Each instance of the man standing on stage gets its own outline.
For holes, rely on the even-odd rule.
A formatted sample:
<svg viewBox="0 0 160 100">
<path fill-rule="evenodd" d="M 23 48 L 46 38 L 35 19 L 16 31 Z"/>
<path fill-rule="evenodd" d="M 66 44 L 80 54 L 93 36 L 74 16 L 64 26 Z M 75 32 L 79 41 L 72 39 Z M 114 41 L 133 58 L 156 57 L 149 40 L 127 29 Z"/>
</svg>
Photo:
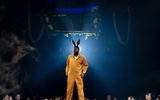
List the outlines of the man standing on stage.
<svg viewBox="0 0 160 100">
<path fill-rule="evenodd" d="M 83 82 L 83 77 L 87 71 L 88 67 L 88 64 L 85 58 L 85 57 L 80 54 L 79 53 L 80 48 L 79 50 L 79 48 L 80 40 L 77 41 L 77 46 L 74 41 L 73 39 L 72 42 L 74 46 L 74 54 L 69 55 L 68 60 L 67 58 L 65 73 L 66 71 L 66 76 L 68 77 L 67 80 L 67 87 L 66 96 L 66 100 L 71 100 L 72 98 L 74 86 L 75 82 L 77 87 L 78 92 L 78 96 L 79 100 L 84 100 Z"/>
</svg>

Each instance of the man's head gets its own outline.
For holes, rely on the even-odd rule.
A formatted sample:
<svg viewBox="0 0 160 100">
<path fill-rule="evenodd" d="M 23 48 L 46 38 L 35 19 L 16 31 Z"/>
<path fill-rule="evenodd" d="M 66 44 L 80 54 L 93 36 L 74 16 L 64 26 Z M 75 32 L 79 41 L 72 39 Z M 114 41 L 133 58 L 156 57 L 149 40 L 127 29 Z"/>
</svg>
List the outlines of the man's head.
<svg viewBox="0 0 160 100">
<path fill-rule="evenodd" d="M 151 94 L 150 92 L 147 92 L 145 96 L 145 99 L 147 100 L 151 100 L 152 99 Z"/>
<path fill-rule="evenodd" d="M 79 53 L 80 48 L 79 50 L 79 48 L 80 40 L 77 41 L 77 46 L 75 43 L 73 39 L 72 42 L 74 46 L 74 56 L 77 56 Z"/>
<path fill-rule="evenodd" d="M 79 53 L 79 47 L 76 47 L 75 45 L 74 50 L 74 56 L 77 56 Z"/>
<path fill-rule="evenodd" d="M 15 98 L 17 99 L 15 100 L 20 100 L 21 99 L 21 95 L 19 94 L 17 94 Z"/>
</svg>

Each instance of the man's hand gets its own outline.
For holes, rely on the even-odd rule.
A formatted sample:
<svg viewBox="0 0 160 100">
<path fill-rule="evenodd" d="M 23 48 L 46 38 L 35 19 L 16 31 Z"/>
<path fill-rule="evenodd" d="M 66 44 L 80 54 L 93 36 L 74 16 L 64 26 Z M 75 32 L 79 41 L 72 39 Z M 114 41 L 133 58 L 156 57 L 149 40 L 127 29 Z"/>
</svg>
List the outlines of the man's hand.
<svg viewBox="0 0 160 100">
<path fill-rule="evenodd" d="M 84 77 L 84 73 L 82 72 L 80 76 L 83 78 Z"/>
<path fill-rule="evenodd" d="M 66 76 L 68 76 L 68 73 L 66 73 Z"/>
</svg>

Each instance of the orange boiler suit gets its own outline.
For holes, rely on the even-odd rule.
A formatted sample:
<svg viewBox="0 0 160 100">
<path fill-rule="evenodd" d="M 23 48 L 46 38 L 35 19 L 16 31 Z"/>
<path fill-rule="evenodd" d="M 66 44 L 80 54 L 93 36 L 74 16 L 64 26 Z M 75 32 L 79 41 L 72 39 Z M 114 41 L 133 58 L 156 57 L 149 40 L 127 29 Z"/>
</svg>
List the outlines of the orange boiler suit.
<svg viewBox="0 0 160 100">
<path fill-rule="evenodd" d="M 73 54 L 69 56 L 66 63 L 66 67 L 65 71 L 67 76 L 68 74 L 67 83 L 67 87 L 66 96 L 66 100 L 71 100 L 72 98 L 74 86 L 75 82 L 77 87 L 78 92 L 78 96 L 79 100 L 84 100 L 84 96 L 83 85 L 83 78 L 81 76 L 82 72 L 84 75 L 87 71 L 88 67 L 88 63 L 84 56 L 83 56 L 79 54 L 77 57 L 77 59 Z"/>
</svg>

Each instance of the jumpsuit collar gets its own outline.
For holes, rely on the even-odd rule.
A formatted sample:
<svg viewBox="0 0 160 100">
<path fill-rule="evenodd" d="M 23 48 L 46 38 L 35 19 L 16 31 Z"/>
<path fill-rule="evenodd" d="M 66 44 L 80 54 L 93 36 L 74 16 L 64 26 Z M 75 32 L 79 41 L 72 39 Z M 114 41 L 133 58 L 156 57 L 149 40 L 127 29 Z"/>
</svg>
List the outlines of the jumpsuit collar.
<svg viewBox="0 0 160 100">
<path fill-rule="evenodd" d="M 76 56 L 75 57 L 73 53 L 73 56 L 76 61 L 80 56 L 80 54 L 79 54 Z"/>
</svg>

